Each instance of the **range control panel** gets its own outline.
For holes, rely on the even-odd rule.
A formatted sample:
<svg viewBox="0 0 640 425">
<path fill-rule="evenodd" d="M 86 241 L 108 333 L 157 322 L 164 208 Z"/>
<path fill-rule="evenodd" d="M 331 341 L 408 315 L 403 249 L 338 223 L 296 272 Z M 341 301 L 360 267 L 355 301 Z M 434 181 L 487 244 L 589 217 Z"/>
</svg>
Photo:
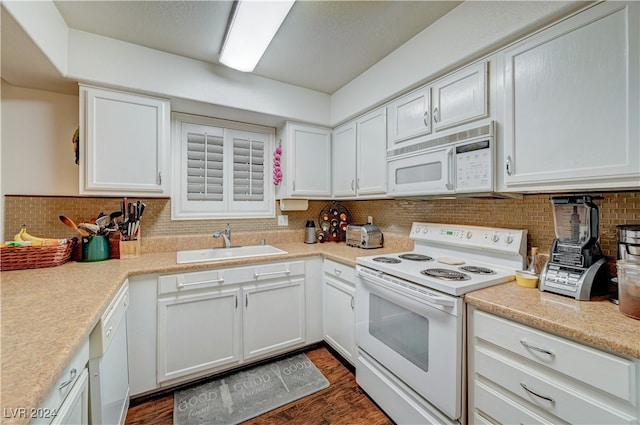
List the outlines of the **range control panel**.
<svg viewBox="0 0 640 425">
<path fill-rule="evenodd" d="M 410 238 L 418 242 L 424 242 L 458 246 L 472 248 L 486 248 L 494 251 L 498 251 L 508 253 L 526 253 L 526 230 L 483 227 L 475 226 L 441 224 L 437 223 L 425 223 L 413 222 L 410 234 Z"/>
</svg>

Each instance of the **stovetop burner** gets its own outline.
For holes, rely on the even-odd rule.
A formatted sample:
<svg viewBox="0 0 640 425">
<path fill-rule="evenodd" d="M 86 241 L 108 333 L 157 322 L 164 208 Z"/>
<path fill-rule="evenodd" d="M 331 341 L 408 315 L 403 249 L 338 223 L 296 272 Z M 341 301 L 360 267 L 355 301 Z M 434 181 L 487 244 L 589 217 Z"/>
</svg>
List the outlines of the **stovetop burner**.
<svg viewBox="0 0 640 425">
<path fill-rule="evenodd" d="M 413 253 L 406 253 L 398 256 L 399 258 L 412 261 L 429 261 L 433 260 L 433 258 L 429 256 L 421 254 Z"/>
<path fill-rule="evenodd" d="M 376 257 L 372 260 L 380 263 L 393 264 L 401 263 L 401 260 L 395 258 L 389 257 Z"/>
<path fill-rule="evenodd" d="M 485 267 L 475 266 L 463 266 L 459 268 L 460 270 L 475 274 L 495 274 L 495 271 L 491 269 Z"/>
<path fill-rule="evenodd" d="M 458 281 L 466 280 L 470 280 L 471 278 L 470 276 L 464 273 L 458 272 L 453 270 L 437 268 L 432 268 L 419 271 L 423 275 L 433 277 L 445 280 Z"/>
</svg>

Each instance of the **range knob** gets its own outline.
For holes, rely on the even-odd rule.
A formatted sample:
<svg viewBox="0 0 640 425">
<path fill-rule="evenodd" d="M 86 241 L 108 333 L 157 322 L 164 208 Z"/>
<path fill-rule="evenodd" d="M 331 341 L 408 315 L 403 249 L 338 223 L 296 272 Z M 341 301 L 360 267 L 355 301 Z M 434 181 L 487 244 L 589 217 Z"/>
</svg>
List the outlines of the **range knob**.
<svg viewBox="0 0 640 425">
<path fill-rule="evenodd" d="M 509 234 L 509 236 L 508 234 L 505 240 L 507 244 L 511 244 L 514 240 L 513 236 Z"/>
<path fill-rule="evenodd" d="M 500 236 L 496 233 L 492 236 L 491 240 L 496 243 L 500 240 Z"/>
<path fill-rule="evenodd" d="M 468 231 L 466 234 L 466 238 L 469 239 L 471 239 L 473 235 L 471 231 Z"/>
</svg>

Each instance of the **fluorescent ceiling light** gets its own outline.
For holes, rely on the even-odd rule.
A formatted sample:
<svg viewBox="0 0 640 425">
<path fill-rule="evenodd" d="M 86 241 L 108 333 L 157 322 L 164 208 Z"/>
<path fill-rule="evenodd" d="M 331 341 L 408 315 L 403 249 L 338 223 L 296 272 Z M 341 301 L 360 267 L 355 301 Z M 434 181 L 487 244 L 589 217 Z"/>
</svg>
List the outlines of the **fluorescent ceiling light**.
<svg viewBox="0 0 640 425">
<path fill-rule="evenodd" d="M 232 68 L 245 72 L 253 71 L 293 5 L 295 0 L 272 1 L 264 0 L 240 0 L 237 4 L 232 21 L 229 27 L 220 57 L 220 62 Z"/>
</svg>

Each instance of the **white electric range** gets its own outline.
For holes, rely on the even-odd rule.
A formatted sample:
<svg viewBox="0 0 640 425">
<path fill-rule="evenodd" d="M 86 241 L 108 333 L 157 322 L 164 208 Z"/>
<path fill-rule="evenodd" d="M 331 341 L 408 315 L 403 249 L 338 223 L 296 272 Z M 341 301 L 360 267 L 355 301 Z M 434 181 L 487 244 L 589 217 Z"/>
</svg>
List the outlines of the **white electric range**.
<svg viewBox="0 0 640 425">
<path fill-rule="evenodd" d="M 414 242 L 414 251 L 358 257 L 356 261 L 356 340 L 358 347 L 356 381 L 383 409 L 396 423 L 440 423 L 457 424 L 464 423 L 463 407 L 465 311 L 462 294 L 512 280 L 516 271 L 525 267 L 527 230 L 508 229 L 429 223 L 413 223 L 410 235 Z"/>
</svg>

